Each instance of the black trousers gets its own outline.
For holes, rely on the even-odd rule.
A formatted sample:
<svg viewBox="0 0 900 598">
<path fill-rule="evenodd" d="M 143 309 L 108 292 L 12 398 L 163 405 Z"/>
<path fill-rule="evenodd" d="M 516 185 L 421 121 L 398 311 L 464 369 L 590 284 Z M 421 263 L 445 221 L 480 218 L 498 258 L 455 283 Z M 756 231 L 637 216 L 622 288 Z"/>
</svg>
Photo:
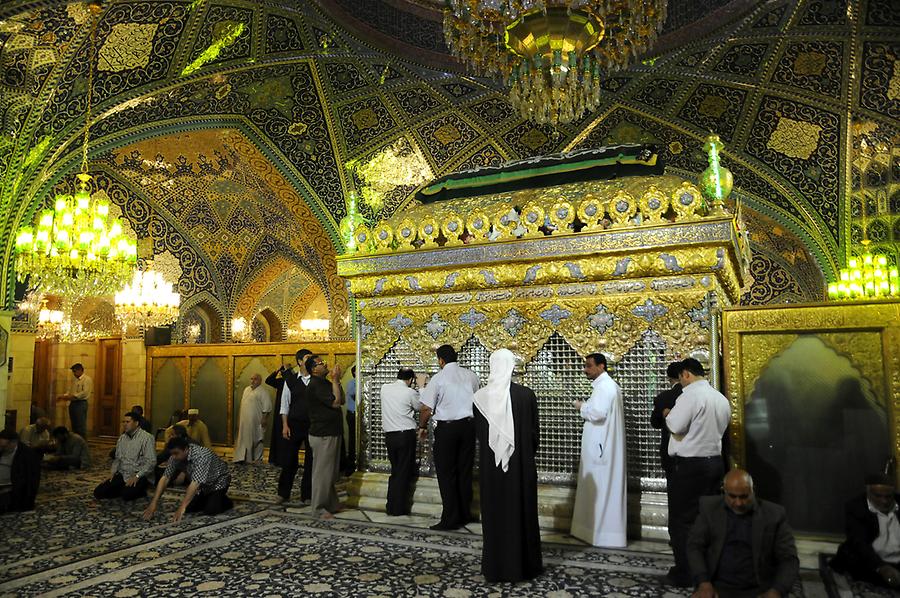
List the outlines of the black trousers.
<svg viewBox="0 0 900 598">
<path fill-rule="evenodd" d="M 122 475 L 117 473 L 111 480 L 105 480 L 95 488 L 94 493 L 95 498 L 101 500 L 117 498 L 121 498 L 125 501 L 132 501 L 145 496 L 150 483 L 146 477 L 140 477 L 135 485 L 130 487 L 126 485 Z"/>
<path fill-rule="evenodd" d="M 433 457 L 443 506 L 441 524 L 447 526 L 460 526 L 472 521 L 471 508 L 473 493 L 472 483 L 475 448 L 475 427 L 473 418 L 437 423 L 434 435 Z"/>
<path fill-rule="evenodd" d="M 286 500 L 290 499 L 294 481 L 299 465 L 298 452 L 301 448 L 305 448 L 305 457 L 303 471 L 300 486 L 302 501 L 311 501 L 313 452 L 308 443 L 309 422 L 293 421 L 288 423 L 292 434 L 289 440 L 282 438 L 279 448 L 282 467 L 278 483 L 278 495 Z"/>
<path fill-rule="evenodd" d="M 691 575 L 687 558 L 687 540 L 689 532 L 699 512 L 699 500 L 701 496 L 718 494 L 724 472 L 722 456 L 718 455 L 713 457 L 673 457 L 668 493 L 669 501 L 669 528 L 670 541 L 675 559 L 675 571 L 673 576 L 679 581 L 691 583 Z"/>
<path fill-rule="evenodd" d="M 386 511 L 388 515 L 408 515 L 410 511 L 409 498 L 411 482 L 415 474 L 416 466 L 415 458 L 416 454 L 416 430 L 405 430 L 385 433 L 385 442 L 389 459 L 391 464 L 391 472 L 388 484 Z"/>
<path fill-rule="evenodd" d="M 233 508 L 233 502 L 227 495 L 227 489 L 213 491 L 209 493 L 202 492 L 197 494 L 191 501 L 186 508 L 186 512 L 202 512 L 206 515 L 217 515 Z"/>
</svg>

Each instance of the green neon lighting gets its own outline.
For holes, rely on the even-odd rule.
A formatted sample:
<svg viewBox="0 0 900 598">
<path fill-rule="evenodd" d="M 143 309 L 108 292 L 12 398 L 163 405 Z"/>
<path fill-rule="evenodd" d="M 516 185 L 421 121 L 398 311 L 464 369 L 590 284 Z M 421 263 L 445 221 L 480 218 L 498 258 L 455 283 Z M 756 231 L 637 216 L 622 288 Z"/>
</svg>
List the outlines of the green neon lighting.
<svg viewBox="0 0 900 598">
<path fill-rule="evenodd" d="M 182 77 L 190 75 L 218 57 L 222 51 L 234 44 L 246 28 L 245 23 L 226 23 L 216 40 L 191 63 L 185 67 L 181 74 Z"/>
</svg>

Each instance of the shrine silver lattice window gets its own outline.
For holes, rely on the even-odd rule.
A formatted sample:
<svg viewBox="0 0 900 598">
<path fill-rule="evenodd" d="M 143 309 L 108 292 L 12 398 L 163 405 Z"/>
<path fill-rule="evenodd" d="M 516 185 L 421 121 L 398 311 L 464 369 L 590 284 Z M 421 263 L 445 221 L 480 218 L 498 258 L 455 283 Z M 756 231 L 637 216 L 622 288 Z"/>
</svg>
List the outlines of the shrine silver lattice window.
<svg viewBox="0 0 900 598">
<path fill-rule="evenodd" d="M 570 403 L 576 399 L 588 399 L 592 387 L 583 372 L 584 360 L 561 335 L 554 333 L 525 368 L 522 383 L 534 391 L 538 399 L 541 441 L 536 459 L 539 479 L 541 483 L 574 483 L 578 468 L 583 421 Z M 611 374 L 623 390 L 626 430 L 628 476 L 631 487 L 647 490 L 663 490 L 665 483 L 658 452 L 659 432 L 649 425 L 653 397 L 666 388 L 666 343 L 656 332 L 649 332 L 611 369 Z M 373 368 L 365 372 L 362 389 L 365 405 L 362 428 L 368 470 L 386 472 L 390 470 L 381 424 L 379 393 L 382 385 L 395 381 L 399 367 L 409 367 L 418 372 L 437 373 L 436 360 L 424 365 L 403 340 L 399 340 Z M 459 351 L 459 364 L 475 372 L 483 385 L 488 379 L 490 351 L 476 338 L 472 336 Z M 422 476 L 434 473 L 431 451 L 433 431 L 429 428 L 429 440 L 420 444 L 418 459 Z"/>
</svg>

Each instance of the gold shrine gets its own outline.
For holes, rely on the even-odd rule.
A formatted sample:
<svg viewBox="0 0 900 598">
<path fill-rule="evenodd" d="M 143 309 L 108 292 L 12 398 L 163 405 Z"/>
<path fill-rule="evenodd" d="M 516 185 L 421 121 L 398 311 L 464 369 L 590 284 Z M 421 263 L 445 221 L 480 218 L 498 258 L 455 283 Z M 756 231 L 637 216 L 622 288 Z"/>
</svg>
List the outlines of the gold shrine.
<svg viewBox="0 0 900 598">
<path fill-rule="evenodd" d="M 664 370 L 670 361 L 692 355 L 710 366 L 714 383 L 719 377 L 718 333 L 720 308 L 738 302 L 750 254 L 736 218 L 730 215 L 708 216 L 699 188 L 675 175 L 637 175 L 605 180 L 591 180 L 545 187 L 482 194 L 412 207 L 370 228 L 358 227 L 355 232 L 357 250 L 338 258 L 338 273 L 348 281 L 358 307 L 360 448 L 364 473 L 357 479 L 360 505 L 379 494 L 389 465 L 381 432 L 379 386 L 395 378 L 399 366 L 432 373 L 438 369 L 433 350 L 444 343 L 456 347 L 461 363 L 487 380 L 489 352 L 506 346 L 522 357 L 521 380 L 537 392 L 541 422 L 542 450 L 538 457 L 543 526 L 566 528 L 571 507 L 571 485 L 577 470 L 581 423 L 570 402 L 591 392 L 582 372 L 583 355 L 599 351 L 607 355 L 612 375 L 624 389 L 628 444 L 628 469 L 631 500 L 642 502 L 642 509 L 630 508 L 632 531 L 644 536 L 665 537 L 664 477 L 657 452 L 658 432 L 648 425 L 653 396 L 667 387 Z M 431 471 L 428 454 L 424 454 L 420 469 L 424 475 Z"/>
</svg>

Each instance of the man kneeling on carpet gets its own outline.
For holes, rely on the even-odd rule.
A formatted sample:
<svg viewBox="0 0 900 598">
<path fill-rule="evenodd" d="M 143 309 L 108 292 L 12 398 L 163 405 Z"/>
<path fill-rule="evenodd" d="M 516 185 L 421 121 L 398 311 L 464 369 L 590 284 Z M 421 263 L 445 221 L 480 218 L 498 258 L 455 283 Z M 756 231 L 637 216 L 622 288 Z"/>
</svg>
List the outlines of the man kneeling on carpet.
<svg viewBox="0 0 900 598">
<path fill-rule="evenodd" d="M 123 418 L 123 433 L 118 439 L 115 450 L 115 456 L 111 466 L 110 477 L 95 488 L 94 495 L 96 499 L 109 499 L 121 497 L 124 501 L 132 501 L 145 496 L 156 464 L 155 442 L 152 435 L 140 428 L 141 416 L 129 411 Z"/>
<path fill-rule="evenodd" d="M 188 439 L 183 437 L 174 437 L 165 445 L 170 455 L 169 465 L 157 485 L 155 494 L 150 504 L 144 512 L 144 519 L 151 519 L 157 508 L 159 500 L 169 483 L 179 473 L 180 465 L 185 465 L 189 483 L 184 497 L 172 518 L 173 523 L 181 520 L 185 512 L 202 512 L 207 515 L 216 515 L 233 508 L 233 503 L 227 494 L 231 479 L 227 464 L 208 448 L 190 443 Z"/>
</svg>

